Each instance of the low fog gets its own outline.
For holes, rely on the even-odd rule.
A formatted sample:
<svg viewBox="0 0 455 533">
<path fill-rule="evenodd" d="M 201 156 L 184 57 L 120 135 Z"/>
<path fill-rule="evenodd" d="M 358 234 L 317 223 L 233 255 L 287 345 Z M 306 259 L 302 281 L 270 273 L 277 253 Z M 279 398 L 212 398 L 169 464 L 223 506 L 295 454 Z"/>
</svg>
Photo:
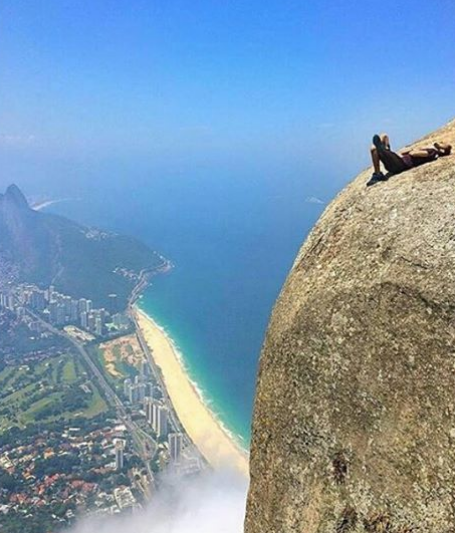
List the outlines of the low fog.
<svg viewBox="0 0 455 533">
<path fill-rule="evenodd" d="M 144 509 L 136 512 L 132 515 L 112 518 L 91 518 L 81 521 L 72 529 L 70 533 L 123 533 L 131 531 L 133 533 L 242 533 L 247 489 L 247 480 L 235 474 L 227 472 L 221 473 L 207 472 L 194 479 L 183 479 L 168 473 L 161 483 L 161 487 Z"/>
</svg>

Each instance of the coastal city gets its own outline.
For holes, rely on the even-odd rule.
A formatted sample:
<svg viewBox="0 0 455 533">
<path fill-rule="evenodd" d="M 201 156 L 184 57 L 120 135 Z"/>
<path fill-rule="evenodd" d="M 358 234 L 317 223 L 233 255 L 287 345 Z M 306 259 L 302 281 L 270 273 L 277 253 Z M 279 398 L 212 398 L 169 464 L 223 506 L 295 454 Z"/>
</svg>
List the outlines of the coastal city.
<svg viewBox="0 0 455 533">
<path fill-rule="evenodd" d="M 179 476 L 195 476 L 207 468 L 207 463 L 182 426 L 169 397 L 159 368 L 154 364 L 150 349 L 136 328 L 134 313 L 120 312 L 116 294 L 109 295 L 109 308 L 95 309 L 90 299 L 74 299 L 50 287 L 42 289 L 32 284 L 9 285 L 0 292 L 0 328 L 8 334 L 0 337 L 0 531 L 27 532 L 59 531 L 72 524 L 81 516 L 112 516 L 138 511 L 159 487 L 160 473 L 170 468 Z"/>
<path fill-rule="evenodd" d="M 234 469 L 246 478 L 248 471 L 248 454 L 224 427 L 195 385 L 172 338 L 143 310 L 141 298 L 155 275 L 168 273 L 174 266 L 168 259 L 134 239 L 81 226 L 69 220 L 32 210 L 19 187 L 12 185 L 0 201 L 0 284 L 0 533 L 58 533 L 87 517 L 112 518 L 141 511 L 160 489 L 166 479 L 191 479 L 210 469 Z M 24 241 L 29 244 L 18 253 Z"/>
<path fill-rule="evenodd" d="M 47 329 L 43 326 L 42 321 L 57 327 L 74 326 L 80 326 L 85 333 L 80 333 L 85 340 L 94 340 L 93 336 L 100 337 L 108 336 L 120 332 L 124 332 L 132 328 L 131 322 L 124 313 L 119 313 L 118 295 L 114 294 L 108 295 L 109 305 L 108 309 L 94 309 L 92 300 L 83 298 L 75 299 L 67 295 L 58 293 L 53 286 L 43 290 L 32 284 L 19 284 L 8 291 L 0 292 L 0 306 L 16 314 L 23 322 L 28 324 L 31 330 L 39 334 L 43 333 Z M 39 319 L 33 320 L 32 312 L 39 314 Z"/>
</svg>

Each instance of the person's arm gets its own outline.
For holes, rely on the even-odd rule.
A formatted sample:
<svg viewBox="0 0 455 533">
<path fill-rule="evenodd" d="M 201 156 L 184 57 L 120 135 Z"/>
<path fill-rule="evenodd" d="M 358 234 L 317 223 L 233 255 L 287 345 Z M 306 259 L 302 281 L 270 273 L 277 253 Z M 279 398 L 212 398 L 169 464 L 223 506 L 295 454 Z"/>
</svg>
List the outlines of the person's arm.
<svg viewBox="0 0 455 533">
<path fill-rule="evenodd" d="M 437 151 L 433 148 L 417 148 L 419 149 L 412 150 L 407 153 L 413 157 L 418 157 L 416 158 L 423 157 L 428 157 L 428 156 L 431 150 L 434 154 Z"/>
</svg>

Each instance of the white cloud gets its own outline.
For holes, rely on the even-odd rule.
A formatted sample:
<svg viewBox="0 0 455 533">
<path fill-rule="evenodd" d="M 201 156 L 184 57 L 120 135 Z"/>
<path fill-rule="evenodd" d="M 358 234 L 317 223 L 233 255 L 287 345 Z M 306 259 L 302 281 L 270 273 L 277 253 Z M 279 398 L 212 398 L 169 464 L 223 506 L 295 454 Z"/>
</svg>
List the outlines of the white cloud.
<svg viewBox="0 0 455 533">
<path fill-rule="evenodd" d="M 310 197 L 305 198 L 305 202 L 308 203 L 317 204 L 321 205 L 325 204 L 325 202 L 317 197 L 313 196 L 308 196 Z"/>
<path fill-rule="evenodd" d="M 91 519 L 82 522 L 71 531 L 71 533 L 124 533 L 130 531 L 137 533 L 242 533 L 243 527 L 247 489 L 247 480 L 232 473 L 208 472 L 194 479 L 186 480 L 169 475 L 159 490 L 145 509 L 127 517 Z"/>
<path fill-rule="evenodd" d="M 4 134 L 0 134 L 0 145 L 15 146 L 19 146 L 28 145 L 34 143 L 36 139 L 35 135 L 22 135 Z"/>
</svg>

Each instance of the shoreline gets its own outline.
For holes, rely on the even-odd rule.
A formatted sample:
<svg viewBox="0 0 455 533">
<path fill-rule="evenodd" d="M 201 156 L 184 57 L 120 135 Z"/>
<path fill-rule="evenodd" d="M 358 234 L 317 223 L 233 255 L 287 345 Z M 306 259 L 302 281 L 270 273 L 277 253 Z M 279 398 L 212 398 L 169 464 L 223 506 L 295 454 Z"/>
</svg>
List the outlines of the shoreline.
<svg viewBox="0 0 455 533">
<path fill-rule="evenodd" d="M 144 311 L 136 304 L 132 310 L 138 327 L 141 331 L 143 337 L 148 346 L 155 365 L 161 369 L 163 380 L 175 411 L 183 427 L 194 444 L 210 465 L 216 469 L 234 469 L 248 478 L 248 454 L 229 432 L 204 400 L 196 385 L 191 379 L 172 338 Z"/>
</svg>

